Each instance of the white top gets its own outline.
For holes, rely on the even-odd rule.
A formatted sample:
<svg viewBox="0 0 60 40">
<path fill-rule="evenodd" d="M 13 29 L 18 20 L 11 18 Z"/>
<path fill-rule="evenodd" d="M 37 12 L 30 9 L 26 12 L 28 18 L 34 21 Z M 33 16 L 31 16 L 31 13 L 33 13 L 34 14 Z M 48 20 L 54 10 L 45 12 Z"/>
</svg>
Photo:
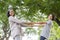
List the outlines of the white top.
<svg viewBox="0 0 60 40">
<path fill-rule="evenodd" d="M 44 25 L 43 29 L 41 33 L 41 37 L 42 36 L 46 38 L 50 37 L 49 36 L 50 30 L 52 26 L 52 20 L 48 20 L 47 23 L 46 25 L 45 23 L 45 27 Z"/>
<path fill-rule="evenodd" d="M 9 19 L 10 28 L 11 32 L 11 36 L 14 38 L 16 35 L 20 35 L 21 31 L 21 27 L 23 26 L 27 26 L 25 25 L 24 25 L 22 21 L 19 20 L 12 16 L 11 16 L 7 19 Z"/>
</svg>

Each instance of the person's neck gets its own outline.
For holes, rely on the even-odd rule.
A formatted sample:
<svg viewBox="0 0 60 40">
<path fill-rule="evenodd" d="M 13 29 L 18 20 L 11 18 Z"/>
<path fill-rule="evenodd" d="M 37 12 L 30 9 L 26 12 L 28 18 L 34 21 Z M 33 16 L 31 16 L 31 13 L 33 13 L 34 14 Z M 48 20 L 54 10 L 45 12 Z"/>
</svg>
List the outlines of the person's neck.
<svg viewBox="0 0 60 40">
<path fill-rule="evenodd" d="M 50 20 L 52 19 L 47 19 Z"/>
<path fill-rule="evenodd" d="M 14 17 L 13 15 L 12 17 Z"/>
</svg>

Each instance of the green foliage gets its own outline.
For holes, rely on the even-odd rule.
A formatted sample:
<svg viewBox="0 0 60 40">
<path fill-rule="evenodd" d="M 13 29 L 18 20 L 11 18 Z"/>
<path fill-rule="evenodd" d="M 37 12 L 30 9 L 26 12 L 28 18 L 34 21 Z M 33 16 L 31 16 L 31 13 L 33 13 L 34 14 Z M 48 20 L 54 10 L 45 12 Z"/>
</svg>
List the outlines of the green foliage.
<svg viewBox="0 0 60 40">
<path fill-rule="evenodd" d="M 45 14 L 47 15 L 51 13 L 54 13 L 59 19 L 60 17 L 60 0 L 0 0 L 0 23 L 2 23 L 2 29 L 5 30 L 6 30 L 6 31 L 3 32 L 6 32 L 7 30 L 9 28 L 8 23 L 8 19 L 6 15 L 6 14 L 8 10 L 9 5 L 12 5 L 13 9 L 14 9 L 17 16 L 22 18 L 22 17 L 26 19 L 27 20 L 34 21 L 32 22 L 44 21 L 48 19 L 44 18 Z M 48 39 L 52 40 L 56 40 L 60 39 L 60 29 L 56 23 L 55 22 L 51 32 L 51 37 Z M 30 33 L 33 32 L 35 33 L 36 31 L 34 29 L 28 28 L 27 29 L 26 31 L 27 31 L 28 34 L 30 32 Z M 39 31 L 38 34 L 39 36 L 40 34 L 40 30 L 37 30 Z M 18 12 L 16 12 L 17 9 Z M 27 30 L 31 30 L 29 31 L 28 31 Z M 44 14 L 44 15 L 43 16 L 43 14 Z M 7 33 L 5 33 L 5 34 L 6 34 Z"/>
<path fill-rule="evenodd" d="M 25 32 L 28 34 L 26 35 L 31 34 L 33 34 L 31 33 L 36 34 L 36 30 L 33 28 L 26 28 Z"/>
</svg>

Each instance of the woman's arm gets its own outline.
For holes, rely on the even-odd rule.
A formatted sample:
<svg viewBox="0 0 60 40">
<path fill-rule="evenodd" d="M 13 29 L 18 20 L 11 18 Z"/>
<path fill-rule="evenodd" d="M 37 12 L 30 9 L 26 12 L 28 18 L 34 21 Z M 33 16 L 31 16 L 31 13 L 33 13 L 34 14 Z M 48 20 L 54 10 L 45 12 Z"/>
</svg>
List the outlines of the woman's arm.
<svg viewBox="0 0 60 40">
<path fill-rule="evenodd" d="M 35 24 L 48 24 L 45 22 L 36 22 L 38 23 L 34 22 L 24 22 L 17 19 L 13 17 L 10 17 L 10 21 L 20 24 L 26 24 L 31 26 Z"/>
<path fill-rule="evenodd" d="M 47 24 L 47 22 L 36 22 L 38 23 L 34 23 L 37 24 Z"/>
<path fill-rule="evenodd" d="M 27 22 L 21 21 L 11 16 L 10 18 L 9 18 L 11 22 L 14 22 L 20 24 L 25 24 L 32 25 L 33 23 L 31 22 Z"/>
<path fill-rule="evenodd" d="M 31 22 L 29 23 L 24 23 L 28 25 L 29 25 L 33 26 L 31 25 L 38 24 L 40 25 L 47 24 L 47 22 Z"/>
<path fill-rule="evenodd" d="M 12 23 L 13 22 L 20 24 L 18 23 L 23 23 L 23 22 L 11 16 L 10 15 L 9 19 Z"/>
</svg>

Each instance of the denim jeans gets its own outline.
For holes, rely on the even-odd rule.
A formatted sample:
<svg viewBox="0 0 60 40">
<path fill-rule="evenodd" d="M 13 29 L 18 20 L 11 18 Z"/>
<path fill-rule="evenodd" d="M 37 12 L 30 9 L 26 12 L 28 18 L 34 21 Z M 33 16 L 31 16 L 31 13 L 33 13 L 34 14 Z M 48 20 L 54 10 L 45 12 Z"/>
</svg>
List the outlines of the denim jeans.
<svg viewBox="0 0 60 40">
<path fill-rule="evenodd" d="M 42 36 L 41 35 L 40 40 L 45 40 L 46 38 Z"/>
</svg>

